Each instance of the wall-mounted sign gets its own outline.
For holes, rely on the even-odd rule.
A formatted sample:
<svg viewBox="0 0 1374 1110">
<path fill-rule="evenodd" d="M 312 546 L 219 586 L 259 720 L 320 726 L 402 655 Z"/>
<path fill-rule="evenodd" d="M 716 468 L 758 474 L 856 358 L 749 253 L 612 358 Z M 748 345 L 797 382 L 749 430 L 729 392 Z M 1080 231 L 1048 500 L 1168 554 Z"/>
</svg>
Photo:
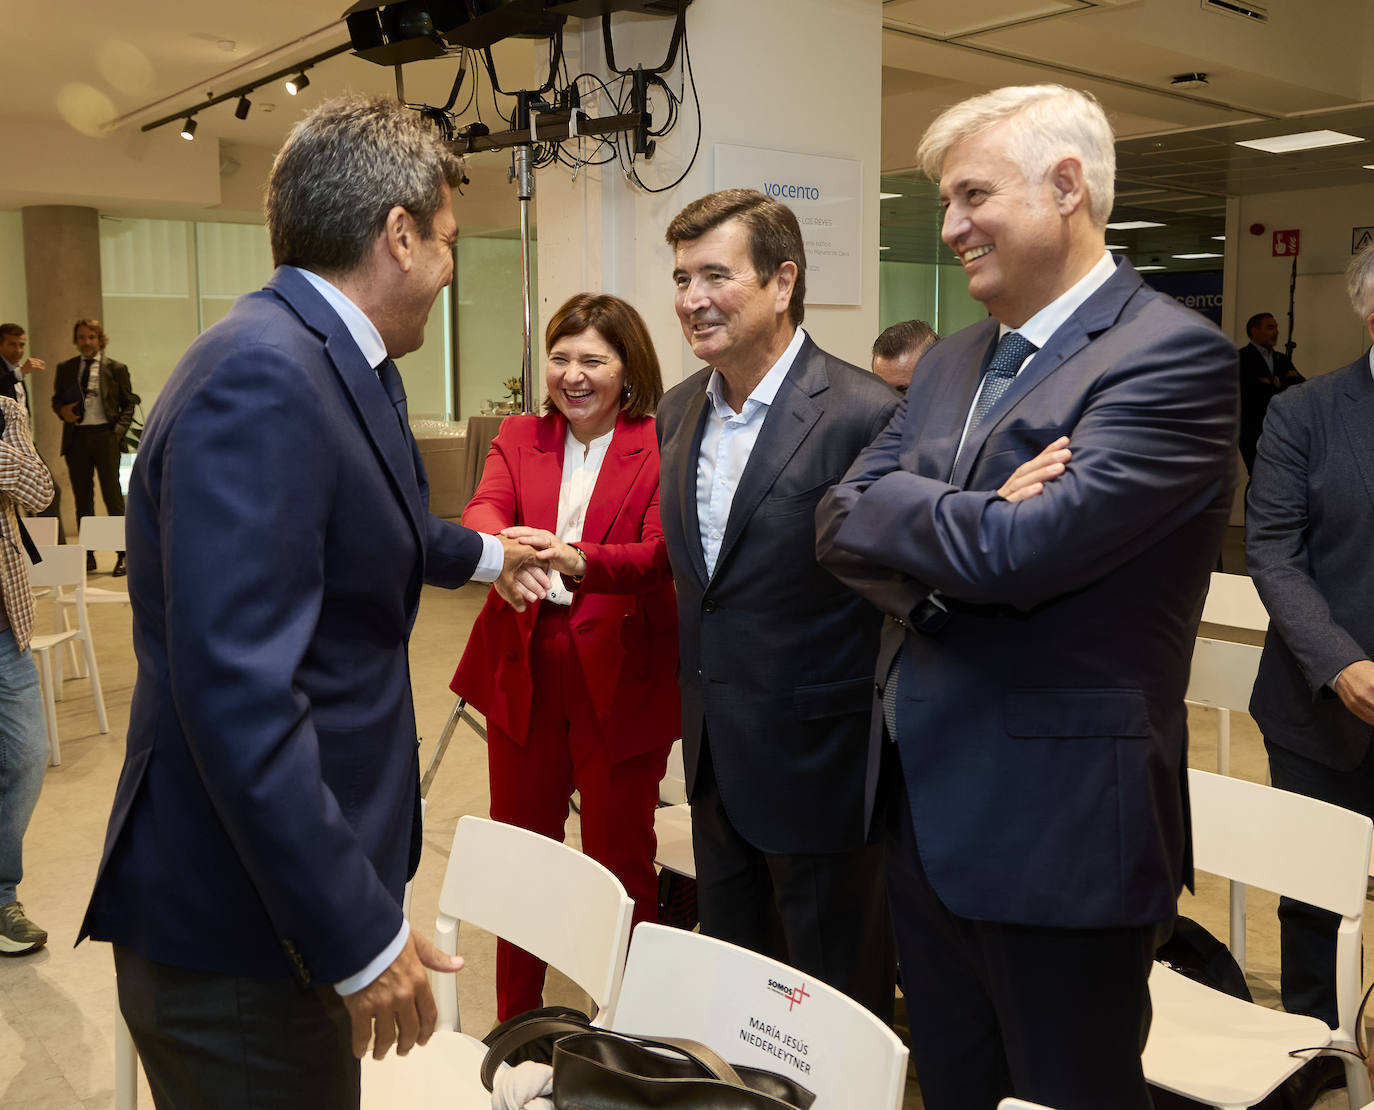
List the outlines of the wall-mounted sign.
<svg viewBox="0 0 1374 1110">
<path fill-rule="evenodd" d="M 862 299 L 862 166 L 860 161 L 721 144 L 714 144 L 714 189 L 743 187 L 757 189 L 791 208 L 799 219 L 807 257 L 807 304 L 859 305 Z"/>
<path fill-rule="evenodd" d="M 1296 257 L 1299 253 L 1299 247 L 1300 231 L 1296 229 L 1273 232 L 1272 257 Z"/>
<path fill-rule="evenodd" d="M 1352 241 L 1351 254 L 1356 254 L 1374 242 L 1374 227 L 1353 227 L 1352 232 Z"/>
</svg>

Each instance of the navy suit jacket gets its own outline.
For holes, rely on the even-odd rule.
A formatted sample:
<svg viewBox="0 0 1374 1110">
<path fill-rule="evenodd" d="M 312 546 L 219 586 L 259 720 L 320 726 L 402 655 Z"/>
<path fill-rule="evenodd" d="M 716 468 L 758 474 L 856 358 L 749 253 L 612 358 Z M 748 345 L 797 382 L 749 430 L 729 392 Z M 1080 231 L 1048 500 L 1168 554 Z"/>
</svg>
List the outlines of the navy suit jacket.
<svg viewBox="0 0 1374 1110">
<path fill-rule="evenodd" d="M 1369 585 L 1370 552 L 1374 550 L 1374 380 L 1367 355 L 1339 371 L 1320 376 L 1273 398 L 1261 437 L 1247 502 L 1246 540 L 1248 568 L 1271 618 L 1250 707 L 1267 740 L 1336 770 L 1352 770 L 1366 757 L 1374 729 L 1350 712 L 1326 684 L 1349 663 L 1374 656 L 1374 602 Z"/>
<path fill-rule="evenodd" d="M 264 289 L 243 298 L 186 352 L 152 410 L 134 469 L 127 509 L 127 548 L 137 674 L 122 770 L 99 873 L 81 934 L 132 947 L 152 961 L 224 974 L 337 982 L 359 971 L 391 942 L 401 927 L 400 900 L 416 833 L 419 764 L 406 646 L 424 580 L 450 587 L 466 582 L 481 556 L 481 536 L 428 514 L 427 488 L 415 443 L 339 317 L 298 272 L 281 268 Z"/>
<path fill-rule="evenodd" d="M 677 590 L 685 770 L 689 794 L 695 787 L 703 734 L 709 730 L 709 748 L 721 798 L 733 826 L 755 847 L 772 853 L 856 851 L 864 845 L 863 792 L 872 678 L 881 614 L 816 564 L 814 514 L 816 503 L 888 421 L 898 397 L 882 380 L 825 353 L 807 338 L 771 405 L 734 497 L 714 574 L 707 576 L 698 523 L 696 484 L 698 459 L 710 401 L 704 389 L 713 370 L 704 368 L 665 394 L 656 414 L 661 460 L 660 504 L 662 525 Z"/>
<path fill-rule="evenodd" d="M 1272 352 L 1273 366 L 1272 372 L 1257 347 L 1251 342 L 1239 348 L 1238 363 L 1241 408 L 1239 438 L 1239 447 L 1248 471 L 1253 473 L 1256 448 L 1269 404 L 1280 392 L 1304 380 L 1287 355 L 1277 349 Z M 1275 377 L 1278 384 L 1269 384 Z"/>
<path fill-rule="evenodd" d="M 1124 261 L 1037 353 L 967 442 L 951 477 L 956 449 L 979 377 L 995 346 L 998 323 L 989 318 L 939 343 L 923 356 L 899 414 L 820 506 L 821 560 L 905 624 L 888 623 L 877 672 L 882 684 L 895 649 L 902 647 L 897 717 L 899 748 L 921 860 L 935 890 L 953 913 L 975 919 L 1045 926 L 1111 928 L 1159 922 L 1172 917 L 1187 864 L 1185 691 L 1201 602 L 1224 534 L 1233 486 L 1237 398 L 1235 350 L 1211 323 L 1151 290 Z M 1013 505 L 995 492 L 1013 471 L 1061 434 L 1071 437 L 1072 463 L 1040 496 Z M 942 590 L 951 611 L 942 629 L 918 632 L 907 617 L 931 588 Z"/>
</svg>

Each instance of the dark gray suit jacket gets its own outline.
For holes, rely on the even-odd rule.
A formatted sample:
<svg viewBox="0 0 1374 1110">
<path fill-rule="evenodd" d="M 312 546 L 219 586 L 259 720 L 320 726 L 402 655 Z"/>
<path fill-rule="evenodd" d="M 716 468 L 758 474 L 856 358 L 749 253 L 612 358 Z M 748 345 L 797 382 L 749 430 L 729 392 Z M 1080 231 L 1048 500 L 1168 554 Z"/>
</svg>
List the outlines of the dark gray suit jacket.
<svg viewBox="0 0 1374 1110">
<path fill-rule="evenodd" d="M 1366 755 L 1374 730 L 1350 712 L 1326 684 L 1348 663 L 1374 655 L 1374 598 L 1368 578 L 1374 547 L 1374 380 L 1367 355 L 1348 366 L 1281 393 L 1271 402 L 1259 444 L 1247 504 L 1247 565 L 1272 620 L 1249 709 L 1268 741 L 1338 770 L 1352 770 Z"/>
<path fill-rule="evenodd" d="M 886 424 L 898 398 L 879 378 L 826 354 L 807 338 L 768 412 L 734 499 L 715 572 L 708 580 L 699 534 L 696 493 L 697 460 L 710 402 L 704 390 L 712 371 L 706 367 L 667 393 L 656 412 L 661 458 L 660 508 L 678 598 L 684 751 L 689 792 L 694 788 L 703 734 L 709 728 L 711 756 L 723 803 L 734 827 L 755 847 L 768 852 L 832 852 L 857 850 L 865 841 L 863 800 L 870 704 L 881 614 L 816 564 L 814 510 L 820 498 Z"/>
</svg>

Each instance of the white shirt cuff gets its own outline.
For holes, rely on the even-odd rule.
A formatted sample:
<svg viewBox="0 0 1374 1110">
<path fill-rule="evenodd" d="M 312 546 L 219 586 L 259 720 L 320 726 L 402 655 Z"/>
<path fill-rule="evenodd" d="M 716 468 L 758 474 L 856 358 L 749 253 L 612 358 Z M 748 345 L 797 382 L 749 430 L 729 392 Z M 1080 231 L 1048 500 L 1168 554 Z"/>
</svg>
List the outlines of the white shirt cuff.
<svg viewBox="0 0 1374 1110">
<path fill-rule="evenodd" d="M 496 536 L 480 532 L 483 542 L 483 553 L 476 568 L 471 577 L 472 581 L 487 583 L 496 581 L 504 568 L 504 549 L 500 541 Z"/>
<path fill-rule="evenodd" d="M 358 992 L 368 986 L 382 974 L 401 953 L 410 934 L 409 922 L 403 920 L 401 930 L 389 945 L 360 971 L 335 985 L 335 989 L 338 994 L 345 997 Z"/>
</svg>

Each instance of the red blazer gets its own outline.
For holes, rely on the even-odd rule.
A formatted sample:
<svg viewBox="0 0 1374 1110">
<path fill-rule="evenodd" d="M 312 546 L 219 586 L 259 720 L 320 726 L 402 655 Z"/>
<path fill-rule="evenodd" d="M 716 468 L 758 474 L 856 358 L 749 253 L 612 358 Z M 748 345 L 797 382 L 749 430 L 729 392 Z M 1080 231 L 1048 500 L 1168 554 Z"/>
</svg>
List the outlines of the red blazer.
<svg viewBox="0 0 1374 1110">
<path fill-rule="evenodd" d="M 659 456 L 653 419 L 627 417 L 622 411 L 592 494 L 579 547 L 587 558 L 587 570 L 571 605 L 570 629 L 594 707 L 603 723 L 608 753 L 613 763 L 672 743 L 680 734 L 676 601 L 659 516 Z M 516 523 L 555 531 L 567 424 L 560 413 L 542 416 L 513 416 L 504 421 L 487 457 L 482 479 L 462 518 L 467 527 L 492 534 Z M 450 687 L 487 717 L 488 721 L 523 744 L 528 732 L 532 689 L 529 646 L 540 602 L 518 614 L 492 590 L 475 624 Z"/>
</svg>

